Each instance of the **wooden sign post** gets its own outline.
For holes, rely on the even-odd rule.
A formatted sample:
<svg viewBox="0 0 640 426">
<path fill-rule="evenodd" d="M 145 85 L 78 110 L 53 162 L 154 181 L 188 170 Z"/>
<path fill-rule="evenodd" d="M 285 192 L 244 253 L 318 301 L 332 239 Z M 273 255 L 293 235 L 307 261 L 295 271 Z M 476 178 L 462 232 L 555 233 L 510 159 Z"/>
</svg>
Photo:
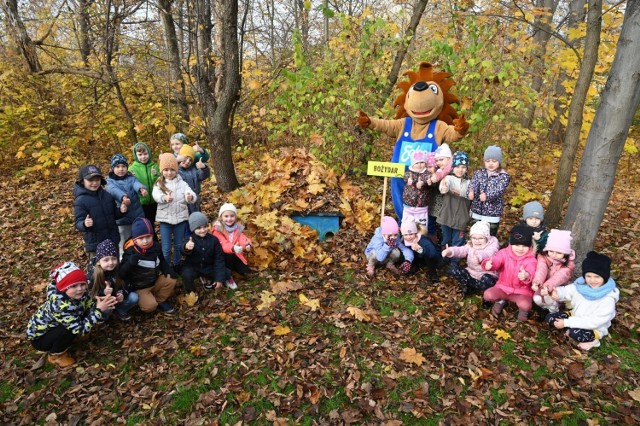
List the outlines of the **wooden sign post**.
<svg viewBox="0 0 640 426">
<path fill-rule="evenodd" d="M 384 176 L 384 181 L 383 194 L 381 212 L 381 223 L 384 216 L 386 197 L 388 178 L 391 177 L 404 178 L 405 168 L 405 164 L 399 163 L 369 161 L 368 164 L 367 175 L 378 176 Z"/>
</svg>

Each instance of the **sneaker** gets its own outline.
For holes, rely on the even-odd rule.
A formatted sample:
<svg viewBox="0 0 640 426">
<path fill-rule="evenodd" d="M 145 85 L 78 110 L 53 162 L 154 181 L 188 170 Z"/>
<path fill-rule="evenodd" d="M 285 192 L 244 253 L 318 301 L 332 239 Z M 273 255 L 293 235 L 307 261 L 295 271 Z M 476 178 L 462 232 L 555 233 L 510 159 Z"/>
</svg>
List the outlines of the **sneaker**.
<svg viewBox="0 0 640 426">
<path fill-rule="evenodd" d="M 214 286 L 213 282 L 209 280 L 204 277 L 201 277 L 200 279 L 204 289 L 208 291 L 213 289 L 214 287 Z"/>
<path fill-rule="evenodd" d="M 529 315 L 529 311 L 519 310 L 517 318 L 518 321 L 524 322 L 528 321 Z"/>
<path fill-rule="evenodd" d="M 494 303 L 492 310 L 493 315 L 496 317 L 500 315 L 504 308 L 507 302 L 506 300 L 499 300 Z"/>
<path fill-rule="evenodd" d="M 122 313 L 116 310 L 115 309 L 114 314 L 119 320 L 124 321 L 128 321 L 132 319 L 132 316 L 128 313 L 126 312 Z"/>
<path fill-rule="evenodd" d="M 596 339 L 590 342 L 584 342 L 578 343 L 578 347 L 583 350 L 587 351 L 591 349 L 592 348 L 601 346 L 600 345 L 600 340 L 598 339 Z"/>
<path fill-rule="evenodd" d="M 375 266 L 372 264 L 367 264 L 366 269 L 366 274 L 368 277 L 373 278 L 375 274 Z"/>
<path fill-rule="evenodd" d="M 158 309 L 162 311 L 163 313 L 167 314 L 171 314 L 175 312 L 175 310 L 172 305 L 168 302 L 164 301 L 165 302 L 158 303 Z"/>
<path fill-rule="evenodd" d="M 231 279 L 225 281 L 225 286 L 230 289 L 234 290 L 238 288 L 236 283 L 233 278 L 229 278 Z"/>
<path fill-rule="evenodd" d="M 60 367 L 68 367 L 75 364 L 75 360 L 70 356 L 69 356 L 66 351 L 58 354 L 49 354 L 47 358 L 49 362 Z"/>
</svg>

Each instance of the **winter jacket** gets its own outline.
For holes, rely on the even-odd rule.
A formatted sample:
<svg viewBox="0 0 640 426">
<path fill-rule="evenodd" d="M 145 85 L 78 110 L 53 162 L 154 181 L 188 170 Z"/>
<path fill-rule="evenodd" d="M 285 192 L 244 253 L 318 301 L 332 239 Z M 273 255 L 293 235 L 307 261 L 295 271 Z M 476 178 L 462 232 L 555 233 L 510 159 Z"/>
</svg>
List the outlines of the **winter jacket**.
<svg viewBox="0 0 640 426">
<path fill-rule="evenodd" d="M 463 246 L 449 247 L 452 252 L 452 257 L 459 258 L 467 257 L 467 270 L 472 278 L 479 280 L 483 275 L 488 274 L 494 276 L 499 275 L 494 271 L 485 271 L 482 267 L 481 263 L 482 261 L 495 255 L 499 250 L 499 242 L 497 238 L 493 236 L 489 236 L 488 241 L 485 247 L 481 249 L 474 249 L 470 242 Z"/>
<path fill-rule="evenodd" d="M 174 225 L 188 220 L 189 214 L 186 198 L 186 195 L 190 193 L 193 197 L 192 203 L 196 202 L 198 198 L 196 194 L 182 178 L 179 174 L 172 180 L 168 180 L 164 183 L 171 193 L 173 199 L 170 203 L 163 200 L 164 194 L 158 185 L 154 185 L 152 194 L 154 199 L 158 204 L 156 216 L 157 221 Z"/>
<path fill-rule="evenodd" d="M 544 254 L 539 254 L 537 257 L 537 267 L 532 281 L 542 283 L 541 287 L 548 289 L 549 293 L 554 289 L 569 283 L 573 274 L 575 267 L 575 252 L 572 250 L 568 260 L 566 263 L 561 261 L 555 260 Z"/>
<path fill-rule="evenodd" d="M 85 188 L 81 182 L 74 185 L 74 194 L 75 198 L 74 207 L 74 220 L 76 229 L 82 232 L 86 251 L 91 252 L 95 251 L 98 244 L 104 240 L 111 239 L 117 247 L 120 241 L 120 236 L 116 222 L 122 215 L 116 207 L 116 203 L 113 197 L 105 190 L 101 187 L 96 191 L 91 191 Z M 83 224 L 88 214 L 93 220 L 93 226 L 88 228 Z"/>
<path fill-rule="evenodd" d="M 588 300 L 578 292 L 577 285 L 586 285 L 584 278 L 580 277 L 573 283 L 566 286 L 561 286 L 556 289 L 560 302 L 566 301 L 570 301 L 572 308 L 570 317 L 564 320 L 565 327 L 592 330 L 597 333 L 596 338 L 601 338 L 608 334 L 608 330 L 612 320 L 616 314 L 616 310 L 615 306 L 620 294 L 617 287 L 600 299 L 594 300 Z M 615 282 L 611 277 L 609 281 Z"/>
<path fill-rule="evenodd" d="M 374 252 L 378 262 L 383 262 L 389 255 L 393 249 L 386 242 L 382 234 L 381 228 L 379 226 L 375 231 L 373 236 L 365 250 L 365 256 L 368 256 L 372 252 Z M 414 251 L 405 245 L 400 236 L 397 237 L 396 244 L 397 248 L 402 252 L 406 261 L 413 262 L 414 258 Z"/>
<path fill-rule="evenodd" d="M 492 264 L 491 271 L 499 271 L 499 277 L 495 287 L 504 291 L 507 295 L 516 294 L 526 295 L 531 297 L 534 293 L 531 287 L 531 283 L 536 270 L 537 262 L 531 248 L 524 256 L 517 256 L 512 252 L 511 244 L 505 248 L 500 250 L 493 257 L 484 259 L 481 263 L 484 270 L 487 260 L 491 259 Z M 522 266 L 529 275 L 528 279 L 524 281 L 518 280 L 518 274 Z"/>
<path fill-rule="evenodd" d="M 213 275 L 216 282 L 224 282 L 228 275 L 226 271 L 225 262 L 222 246 L 217 238 L 210 234 L 207 234 L 203 237 L 199 237 L 193 232 L 190 237 L 194 244 L 194 248 L 190 251 L 186 249 L 186 242 L 182 247 L 181 251 L 184 256 L 184 265 L 193 267 L 203 274 L 209 276 Z"/>
<path fill-rule="evenodd" d="M 148 192 L 147 196 L 140 196 L 140 203 L 143 205 L 149 205 L 155 203 L 152 194 L 152 189 L 156 181 L 161 175 L 157 164 L 151 159 L 153 158 L 151 149 L 145 144 L 140 141 L 133 146 L 133 157 L 135 161 L 129 166 L 129 170 L 140 182 L 143 185 L 147 188 Z M 144 146 L 149 154 L 149 158 L 147 163 L 143 163 L 139 162 L 135 148 L 139 146 Z"/>
<path fill-rule="evenodd" d="M 160 274 L 176 277 L 175 273 L 163 256 L 161 246 L 159 242 L 153 241 L 152 246 L 142 252 L 133 244 L 133 239 L 129 239 L 124 246 L 124 252 L 122 257 L 118 274 L 125 283 L 125 290 L 132 291 L 151 287 L 154 285 Z"/>
<path fill-rule="evenodd" d="M 27 327 L 26 334 L 28 340 L 33 340 L 45 335 L 48 331 L 52 330 L 61 325 L 76 335 L 83 335 L 88 333 L 94 325 L 104 320 L 103 314 L 100 310 L 96 308 L 95 300 L 90 297 L 88 292 L 79 300 L 69 298 L 65 293 L 58 291 L 54 282 L 51 282 L 47 288 L 47 299 L 37 310 L 31 318 Z"/>
<path fill-rule="evenodd" d="M 473 190 L 474 194 L 474 198 L 471 205 L 472 218 L 482 220 L 483 218 L 491 223 L 498 222 L 503 213 L 504 203 L 504 194 L 510 181 L 510 175 L 504 170 L 490 174 L 486 169 L 476 170 L 473 176 L 468 190 Z M 480 202 L 480 195 L 484 192 L 487 197 L 485 202 Z"/>
<path fill-rule="evenodd" d="M 430 260 L 440 261 L 442 257 L 441 256 L 441 252 L 432 241 L 428 238 L 419 234 L 418 246 L 419 245 L 421 249 L 420 253 L 412 249 L 414 253 L 414 260 L 419 261 L 425 264 L 429 264 Z"/>
<path fill-rule="evenodd" d="M 465 231 L 470 220 L 470 207 L 471 201 L 467 199 L 467 191 L 470 183 L 470 179 L 457 177 L 454 175 L 447 175 L 440 183 L 439 189 L 442 194 L 443 199 L 442 204 L 437 216 L 437 223 L 444 225 L 457 230 Z M 447 189 L 445 192 L 445 184 Z"/>
<path fill-rule="evenodd" d="M 122 177 L 117 176 L 112 171 L 107 178 L 107 184 L 106 189 L 113 197 L 116 201 L 117 208 L 119 209 L 122 203 L 122 199 L 126 195 L 131 201 L 129 206 L 127 206 L 127 211 L 122 218 L 116 221 L 117 225 L 131 225 L 136 218 L 144 217 L 144 212 L 140 201 L 139 194 L 140 189 L 145 188 L 137 178 L 133 174 L 129 173 Z"/>
<path fill-rule="evenodd" d="M 248 262 L 242 253 L 235 253 L 233 249 L 234 245 L 239 245 L 244 248 L 248 245 L 252 245 L 251 240 L 243 233 L 244 227 L 238 223 L 236 228 L 233 232 L 229 232 L 225 229 L 224 225 L 217 221 L 212 225 L 211 234 L 218 238 L 224 252 L 230 254 L 234 254 L 246 265 Z"/>
<path fill-rule="evenodd" d="M 198 196 L 199 198 L 201 191 L 201 182 L 209 178 L 211 174 L 209 167 L 205 165 L 203 169 L 199 169 L 193 164 L 187 169 L 180 167 L 178 172 L 181 177 Z M 200 211 L 200 199 L 198 198 L 194 203 L 188 205 L 188 210 L 190 214 L 196 211 Z"/>
<path fill-rule="evenodd" d="M 429 187 L 426 181 L 430 174 L 426 170 L 422 172 L 416 172 L 410 169 L 405 172 L 404 178 L 405 184 L 402 196 L 404 204 L 411 207 L 427 207 L 429 203 Z M 419 181 L 423 182 L 421 188 L 416 188 Z M 410 178 L 413 184 L 409 185 L 407 183 Z"/>
<path fill-rule="evenodd" d="M 125 300 L 130 291 L 123 288 L 118 288 L 117 280 L 118 274 L 118 267 L 114 271 L 104 271 L 105 279 L 110 285 L 113 289 L 112 295 L 115 297 L 118 293 L 122 293 Z M 91 294 L 94 283 L 93 281 L 93 277 L 95 266 L 95 257 L 89 264 L 87 269 L 87 273 L 88 293 Z M 97 293 L 98 296 L 105 296 L 104 291 L 105 286 L 101 285 Z"/>
</svg>

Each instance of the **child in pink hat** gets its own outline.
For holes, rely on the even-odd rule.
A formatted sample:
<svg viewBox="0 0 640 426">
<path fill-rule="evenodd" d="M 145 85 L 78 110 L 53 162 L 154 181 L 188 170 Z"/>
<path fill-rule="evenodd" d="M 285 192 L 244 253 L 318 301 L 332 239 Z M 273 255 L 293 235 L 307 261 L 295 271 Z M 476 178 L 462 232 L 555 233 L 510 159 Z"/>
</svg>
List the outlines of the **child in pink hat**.
<svg viewBox="0 0 640 426">
<path fill-rule="evenodd" d="M 366 273 L 371 279 L 374 275 L 376 265 L 386 265 L 386 268 L 397 274 L 406 274 L 410 271 L 414 256 L 413 251 L 405 245 L 399 234 L 399 227 L 397 221 L 389 216 L 384 216 L 381 222 L 381 226 L 376 229 L 372 238 L 365 250 L 365 256 L 367 260 Z M 399 262 L 401 264 L 396 266 Z"/>
<path fill-rule="evenodd" d="M 422 151 L 417 150 L 412 153 L 411 165 L 406 171 L 404 176 L 405 184 L 403 192 L 403 204 L 402 223 L 407 223 L 412 221 L 426 227 L 428 220 L 429 188 L 427 182 L 430 176 L 427 170 L 426 159 L 427 161 L 427 153 Z"/>
<path fill-rule="evenodd" d="M 567 285 L 571 279 L 575 266 L 574 262 L 575 258 L 575 253 L 571 246 L 572 237 L 570 231 L 566 230 L 552 229 L 548 236 L 547 241 L 542 253 L 537 256 L 537 266 L 532 283 L 532 288 L 534 292 L 533 300 L 536 305 L 547 310 L 551 313 L 555 313 L 559 311 L 559 303 L 551 298 L 551 294 L 557 287 Z"/>
</svg>

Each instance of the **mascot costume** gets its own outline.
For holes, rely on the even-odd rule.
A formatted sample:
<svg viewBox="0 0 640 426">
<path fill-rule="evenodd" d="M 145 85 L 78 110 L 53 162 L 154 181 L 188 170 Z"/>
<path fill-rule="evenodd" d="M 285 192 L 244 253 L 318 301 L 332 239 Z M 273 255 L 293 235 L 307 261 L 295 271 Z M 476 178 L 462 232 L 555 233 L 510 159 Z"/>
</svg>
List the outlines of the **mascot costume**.
<svg viewBox="0 0 640 426">
<path fill-rule="evenodd" d="M 459 102 L 457 97 L 447 92 L 455 83 L 448 78 L 451 74 L 444 72 L 433 72 L 431 63 L 421 62 L 418 72 L 410 71 L 405 72 L 402 76 L 408 76 L 409 80 L 396 84 L 404 92 L 395 100 L 394 107 L 399 107 L 395 120 L 387 120 L 372 118 L 362 111 L 359 112 L 358 123 L 360 127 L 374 129 L 397 139 L 391 162 L 402 163 L 410 167 L 413 152 L 417 150 L 424 152 L 434 152 L 439 145 L 444 142 L 454 142 L 460 140 L 468 131 L 469 123 L 464 119 L 464 115 L 459 116 L 451 104 Z M 405 184 L 403 178 L 391 178 L 391 185 L 392 199 L 396 215 L 401 219 L 403 214 L 403 205 L 402 196 Z"/>
</svg>

